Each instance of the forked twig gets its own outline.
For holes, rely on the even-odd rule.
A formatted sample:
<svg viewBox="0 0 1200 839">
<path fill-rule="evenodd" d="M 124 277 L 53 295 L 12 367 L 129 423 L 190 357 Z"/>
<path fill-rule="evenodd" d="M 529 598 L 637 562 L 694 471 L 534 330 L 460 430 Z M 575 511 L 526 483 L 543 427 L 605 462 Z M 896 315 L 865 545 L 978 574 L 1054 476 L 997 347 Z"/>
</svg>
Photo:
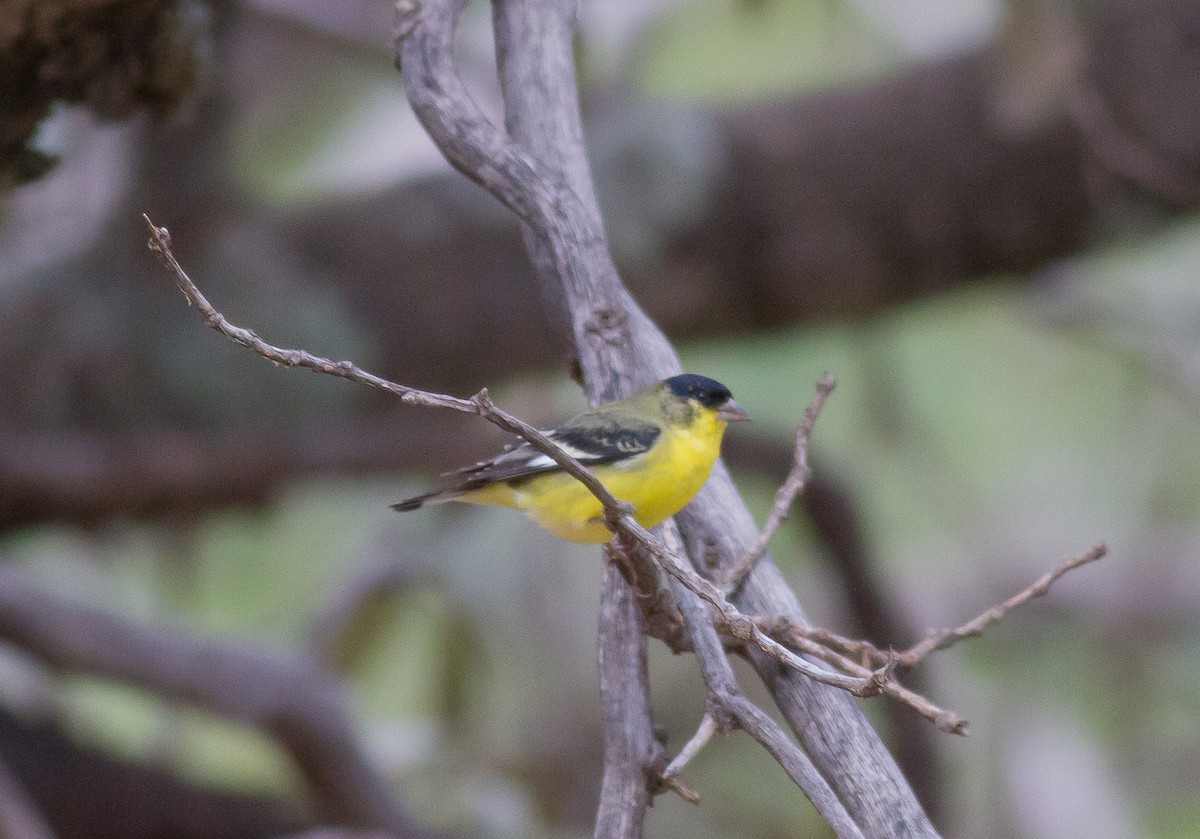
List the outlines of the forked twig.
<svg viewBox="0 0 1200 839">
<path fill-rule="evenodd" d="M 923 640 L 901 652 L 882 650 L 866 641 L 848 639 L 823 629 L 808 627 L 781 618 L 762 618 L 757 621 L 763 630 L 801 652 L 817 657 L 842 671 L 863 677 L 880 671 L 871 667 L 910 668 L 933 652 L 946 649 L 965 639 L 979 635 L 988 627 L 1003 619 L 1010 611 L 1039 596 L 1044 596 L 1055 582 L 1070 571 L 1100 559 L 1107 554 L 1107 547 L 1101 543 L 1084 552 L 1069 558 L 1017 594 L 956 628 L 931 631 Z M 879 683 L 880 692 L 908 705 L 935 724 L 940 730 L 963 735 L 967 732 L 967 721 L 952 712 L 942 709 L 921 695 L 906 689 L 894 679 L 888 677 Z M 849 657 L 856 655 L 868 665 Z"/>
</svg>

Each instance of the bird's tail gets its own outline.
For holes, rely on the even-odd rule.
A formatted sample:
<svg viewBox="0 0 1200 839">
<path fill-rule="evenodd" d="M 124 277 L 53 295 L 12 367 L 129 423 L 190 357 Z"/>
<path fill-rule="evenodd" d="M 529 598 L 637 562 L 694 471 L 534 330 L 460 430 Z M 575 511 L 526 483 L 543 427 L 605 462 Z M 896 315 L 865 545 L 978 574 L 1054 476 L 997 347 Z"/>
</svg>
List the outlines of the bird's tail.
<svg viewBox="0 0 1200 839">
<path fill-rule="evenodd" d="M 458 489 L 445 489 L 416 496 L 392 505 L 391 508 L 399 512 L 404 512 L 416 510 L 428 505 L 442 503 L 453 500 L 462 495 L 462 491 Z"/>
</svg>

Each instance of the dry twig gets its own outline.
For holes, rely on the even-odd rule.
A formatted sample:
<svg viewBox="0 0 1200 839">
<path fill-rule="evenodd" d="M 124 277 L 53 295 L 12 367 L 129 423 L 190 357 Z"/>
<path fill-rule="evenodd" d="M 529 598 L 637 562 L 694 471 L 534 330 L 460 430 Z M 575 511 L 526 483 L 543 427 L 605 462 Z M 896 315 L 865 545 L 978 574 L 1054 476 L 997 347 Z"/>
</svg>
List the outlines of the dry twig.
<svg viewBox="0 0 1200 839">
<path fill-rule="evenodd" d="M 818 382 L 813 399 L 805 409 L 796 433 L 792 465 L 787 477 L 777 492 L 771 511 L 755 543 L 727 574 L 723 588 L 724 593 L 728 598 L 737 591 L 764 552 L 775 533 L 785 520 L 796 497 L 804 488 L 811 475 L 807 455 L 809 442 L 816 422 L 827 398 L 836 386 L 836 380 L 826 372 Z"/>
<path fill-rule="evenodd" d="M 933 652 L 946 649 L 967 638 L 976 636 L 1003 618 L 1012 610 L 1034 598 L 1045 595 L 1054 583 L 1068 572 L 1102 558 L 1108 552 L 1105 544 L 1098 544 L 1087 551 L 1069 558 L 1017 594 L 958 627 L 931 631 L 924 639 L 902 652 L 882 650 L 866 641 L 849 639 L 823 629 L 804 626 L 782 618 L 764 618 L 759 621 L 760 628 L 802 652 L 817 657 L 840 670 L 863 678 L 880 671 L 860 662 L 866 661 L 876 668 L 911 668 Z M 908 690 L 891 678 L 884 678 L 879 683 L 880 692 L 906 704 L 931 721 L 941 730 L 957 734 L 967 734 L 967 721 L 955 714 L 937 706 L 921 695 Z M 849 656 L 858 656 L 858 662 Z"/>
<path fill-rule="evenodd" d="M 932 652 L 945 649 L 969 637 L 977 636 L 987 628 L 1005 617 L 1008 612 L 1037 597 L 1044 596 L 1055 582 L 1067 573 L 1086 564 L 1099 560 L 1107 554 L 1107 545 L 1100 543 L 1088 550 L 1065 560 L 1058 567 L 1047 573 L 1025 589 L 1002 603 L 982 613 L 966 623 L 953 629 L 936 630 L 928 634 L 926 638 L 895 657 L 897 664 L 904 667 L 911 667 Z"/>
<path fill-rule="evenodd" d="M 660 776 L 661 780 L 665 782 L 679 775 L 683 769 L 699 752 L 718 731 L 718 726 L 713 716 L 706 712 L 703 716 L 696 732 L 662 772 Z"/>
<path fill-rule="evenodd" d="M 593 474 L 541 432 L 496 406 L 485 388 L 467 400 L 393 383 L 359 368 L 350 361 L 333 361 L 301 350 L 280 348 L 266 342 L 251 330 L 234 325 L 210 304 L 173 255 L 169 232 L 144 216 L 152 235 L 148 246 L 160 255 L 172 272 L 183 295 L 198 308 L 202 323 L 266 359 L 283 366 L 303 368 L 359 382 L 398 396 L 407 404 L 446 409 L 477 415 L 520 437 L 540 452 L 547 455 L 583 484 L 604 506 L 606 526 L 644 549 L 657 560 L 660 568 L 714 608 L 719 628 L 740 641 L 749 643 L 791 668 L 825 684 L 848 691 L 858 697 L 878 694 L 875 677 L 856 678 L 828 671 L 801 658 L 759 630 L 751 619 L 737 610 L 716 587 L 663 548 L 660 542 L 633 518 L 631 505 L 614 497 Z"/>
</svg>

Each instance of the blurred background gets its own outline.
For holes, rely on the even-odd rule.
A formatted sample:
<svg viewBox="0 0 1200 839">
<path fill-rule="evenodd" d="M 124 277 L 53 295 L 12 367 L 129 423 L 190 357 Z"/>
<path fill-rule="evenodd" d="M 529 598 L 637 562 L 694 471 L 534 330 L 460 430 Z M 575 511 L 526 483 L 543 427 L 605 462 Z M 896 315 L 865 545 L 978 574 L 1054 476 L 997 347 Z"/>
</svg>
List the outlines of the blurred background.
<svg viewBox="0 0 1200 839">
<path fill-rule="evenodd" d="M 472 837 L 590 837 L 602 760 L 593 646 L 602 560 L 596 550 L 557 543 L 505 511 L 439 508 L 398 517 L 387 506 L 505 440 L 482 421 L 413 410 L 341 380 L 276 368 L 200 326 L 146 246 L 142 211 L 172 231 L 177 254 L 219 310 L 273 342 L 355 362 L 402 383 L 463 395 L 487 385 L 506 408 L 535 423 L 551 423 L 582 407 L 565 340 L 551 329 L 511 216 L 443 163 L 409 111 L 387 47 L 391 11 L 383 0 L 17 0 L 0 7 L 0 745 L 0 811 L 41 815 L 27 836 L 268 837 L 364 818 L 320 753 L 306 752 L 279 692 L 335 723 L 406 811 L 388 825 Z M 1178 0 L 609 0 L 583 4 L 578 59 L 590 151 L 617 263 L 631 289 L 679 346 L 687 369 L 727 382 L 756 421 L 729 434 L 726 458 L 760 521 L 787 466 L 793 429 L 822 371 L 840 382 L 814 434 L 817 480 L 773 550 L 816 623 L 900 647 L 929 627 L 956 625 L 1019 590 L 1062 559 L 1104 539 L 1112 551 L 982 637 L 931 658 L 910 682 L 971 721 L 971 737 L 955 738 L 877 699 L 866 704 L 946 837 L 1200 837 L 1200 5 Z M 737 734 L 709 745 L 684 775 L 704 804 L 662 797 L 650 813 L 649 836 L 705 839 L 829 835 L 764 751 Z M 704 707 L 695 664 L 651 644 L 656 713 L 674 751 L 688 740 Z M 487 7 L 474 3 L 463 18 L 458 59 L 480 105 L 499 119 Z"/>
</svg>

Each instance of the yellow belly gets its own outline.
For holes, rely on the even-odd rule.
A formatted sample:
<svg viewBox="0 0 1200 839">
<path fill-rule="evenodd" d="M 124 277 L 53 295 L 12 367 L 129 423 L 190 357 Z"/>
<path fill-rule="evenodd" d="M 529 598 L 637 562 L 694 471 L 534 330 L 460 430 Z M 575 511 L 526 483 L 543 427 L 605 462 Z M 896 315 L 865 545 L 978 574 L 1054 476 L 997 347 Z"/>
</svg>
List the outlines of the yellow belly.
<svg viewBox="0 0 1200 839">
<path fill-rule="evenodd" d="M 646 528 L 654 527 L 686 506 L 707 481 L 718 454 L 725 423 L 705 416 L 685 431 L 669 431 L 649 452 L 625 462 L 598 466 L 592 471 L 616 498 L 634 504 L 634 518 Z M 488 487 L 461 497 L 462 501 L 511 507 L 523 510 L 540 526 L 566 541 L 586 543 L 606 543 L 612 535 L 604 525 L 602 504 L 579 482 L 565 473 L 554 472 L 532 478 L 514 488 L 504 485 Z"/>
</svg>

